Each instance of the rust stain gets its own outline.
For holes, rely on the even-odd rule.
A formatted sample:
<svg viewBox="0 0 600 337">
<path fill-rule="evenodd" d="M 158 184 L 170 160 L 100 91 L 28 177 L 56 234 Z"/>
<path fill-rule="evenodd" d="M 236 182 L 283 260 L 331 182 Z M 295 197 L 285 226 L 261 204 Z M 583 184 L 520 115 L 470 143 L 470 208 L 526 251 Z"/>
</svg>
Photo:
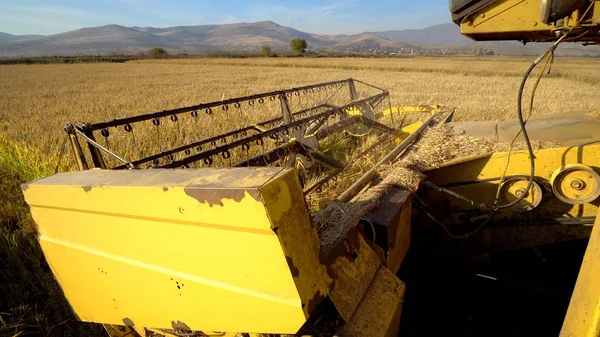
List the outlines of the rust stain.
<svg viewBox="0 0 600 337">
<path fill-rule="evenodd" d="M 345 238 L 342 240 L 340 240 L 332 247 L 330 251 L 326 253 L 321 249 L 321 252 L 319 256 L 321 263 L 325 265 L 329 265 L 333 264 L 335 260 L 339 257 L 344 257 L 351 261 L 355 259 L 359 252 L 360 246 L 358 236 L 358 232 L 356 228 L 351 228 L 346 234 Z"/>
<path fill-rule="evenodd" d="M 166 187 L 162 187 L 163 191 L 166 192 L 167 192 L 169 188 L 165 186 Z"/>
<path fill-rule="evenodd" d="M 177 330 L 186 331 L 191 331 L 193 330 L 184 323 L 178 320 L 179 321 L 173 321 L 171 322 L 173 329 Z"/>
<path fill-rule="evenodd" d="M 260 201 L 260 196 L 259 191 L 255 190 L 235 189 L 201 189 L 193 185 L 184 188 L 184 192 L 189 196 L 197 200 L 201 203 L 208 203 L 210 207 L 216 205 L 223 206 L 222 199 L 232 199 L 237 202 L 240 202 L 245 196 L 246 192 L 254 198 L 255 200 Z"/>
<path fill-rule="evenodd" d="M 268 185 L 261 187 L 262 199 L 274 202 L 289 193 L 290 206 L 279 215 L 276 220 L 271 219 L 272 230 L 277 234 L 279 240 L 289 268 L 302 302 L 302 308 L 305 314 L 310 315 L 314 313 L 319 304 L 325 299 L 333 287 L 334 282 L 333 269 L 329 266 L 321 262 L 322 252 L 319 243 L 318 235 L 310 223 L 311 219 L 307 211 L 306 204 L 298 179 L 294 171 L 289 171 L 283 178 L 284 184 Z M 310 242 L 298 243 L 303 240 L 310 240 Z M 287 184 L 289 192 L 283 190 Z"/>
<path fill-rule="evenodd" d="M 86 193 L 90 191 L 91 189 L 92 191 L 92 186 L 90 185 L 85 185 L 87 186 L 82 186 L 83 189 Z"/>
<path fill-rule="evenodd" d="M 299 275 L 299 270 L 294 265 L 292 258 L 288 256 L 285 257 L 290 270 L 293 277 L 298 277 Z"/>
<path fill-rule="evenodd" d="M 308 307 L 307 309 L 309 313 L 311 313 L 315 312 L 318 306 L 322 301 L 326 299 L 327 296 L 326 296 L 319 291 L 317 291 L 312 298 L 308 303 Z M 303 305 L 304 307 L 304 302 Z"/>
<path fill-rule="evenodd" d="M 133 321 L 131 319 L 127 318 L 123 318 L 123 322 L 125 326 L 134 327 L 135 325 Z"/>
</svg>

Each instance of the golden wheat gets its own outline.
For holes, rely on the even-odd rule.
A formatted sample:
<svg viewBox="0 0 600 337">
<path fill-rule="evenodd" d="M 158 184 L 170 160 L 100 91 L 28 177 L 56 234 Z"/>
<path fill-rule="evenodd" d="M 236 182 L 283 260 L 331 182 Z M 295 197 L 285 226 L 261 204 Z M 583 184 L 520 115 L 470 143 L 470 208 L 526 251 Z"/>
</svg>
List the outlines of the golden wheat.
<svg viewBox="0 0 600 337">
<path fill-rule="evenodd" d="M 16 142 L 25 143 L 52 157 L 56 157 L 58 145 L 64 137 L 62 129 L 66 122 L 95 122 L 211 101 L 219 99 L 331 80 L 353 77 L 390 90 L 393 105 L 438 104 L 457 107 L 456 120 L 499 120 L 515 117 L 516 91 L 522 75 L 531 60 L 526 58 L 486 58 L 454 57 L 456 58 L 334 59 L 271 58 L 267 59 L 206 59 L 142 61 L 119 64 L 15 65 L 0 67 L 0 132 Z M 536 95 L 535 115 L 557 114 L 565 112 L 597 110 L 600 106 L 599 84 L 600 72 L 600 61 L 592 59 L 557 59 L 549 76 L 543 80 Z M 201 127 L 212 128 L 216 126 L 207 124 Z"/>
</svg>

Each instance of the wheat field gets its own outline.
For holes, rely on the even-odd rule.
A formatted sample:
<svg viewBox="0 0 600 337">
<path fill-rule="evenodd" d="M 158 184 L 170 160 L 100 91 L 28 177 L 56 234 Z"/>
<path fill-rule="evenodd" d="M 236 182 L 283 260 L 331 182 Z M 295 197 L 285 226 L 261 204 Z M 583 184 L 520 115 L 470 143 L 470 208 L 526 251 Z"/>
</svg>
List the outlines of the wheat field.
<svg viewBox="0 0 600 337">
<path fill-rule="evenodd" d="M 65 138 L 63 128 L 66 123 L 96 122 L 268 91 L 351 77 L 389 90 L 393 106 L 438 104 L 457 108 L 455 120 L 502 120 L 516 117 L 517 88 L 532 58 L 474 57 L 433 58 L 417 57 L 391 59 L 347 58 L 340 59 L 324 58 L 181 59 L 135 61 L 124 63 L 106 63 L 55 65 L 20 65 L 0 66 L 0 335 L 34 334 L 48 336 L 101 336 L 105 333 L 97 326 L 77 323 L 44 261 L 35 239 L 34 227 L 20 192 L 20 183 L 53 173 L 56 167 L 60 145 Z M 600 59 L 557 58 L 536 92 L 534 115 L 550 115 L 576 111 L 589 112 L 597 116 L 600 109 Z M 217 132 L 231 120 L 225 113 L 206 120 L 200 126 Z M 144 133 L 135 135 L 140 139 L 152 136 Z M 66 162 L 62 169 L 74 165 Z"/>
<path fill-rule="evenodd" d="M 205 59 L 140 61 L 118 64 L 14 65 L 0 67 L 0 132 L 13 141 L 30 146 L 49 156 L 54 156 L 57 145 L 64 136 L 63 127 L 67 122 L 93 122 L 174 108 L 248 94 L 352 77 L 389 90 L 393 105 L 439 104 L 457 108 L 456 120 L 500 120 L 515 117 L 517 89 L 522 75 L 532 60 L 524 58 L 461 58 L 333 59 L 271 58 L 267 59 Z M 558 114 L 563 112 L 596 110 L 600 108 L 600 97 L 597 93 L 600 85 L 600 59 L 556 59 L 550 75 L 542 81 L 536 95 L 536 115 Z"/>
</svg>

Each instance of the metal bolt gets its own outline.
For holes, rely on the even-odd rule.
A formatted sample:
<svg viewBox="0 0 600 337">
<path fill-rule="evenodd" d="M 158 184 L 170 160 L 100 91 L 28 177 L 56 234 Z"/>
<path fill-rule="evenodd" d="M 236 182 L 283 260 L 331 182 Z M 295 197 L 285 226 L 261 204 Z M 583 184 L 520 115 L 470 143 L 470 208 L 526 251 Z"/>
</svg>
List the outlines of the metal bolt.
<svg viewBox="0 0 600 337">
<path fill-rule="evenodd" d="M 578 179 L 574 179 L 576 180 L 571 181 L 570 185 L 571 187 L 572 188 L 576 190 L 582 190 L 584 188 L 585 184 L 584 182 Z"/>
<path fill-rule="evenodd" d="M 515 192 L 515 196 L 519 198 L 523 196 L 525 193 L 525 189 L 517 189 Z"/>
</svg>

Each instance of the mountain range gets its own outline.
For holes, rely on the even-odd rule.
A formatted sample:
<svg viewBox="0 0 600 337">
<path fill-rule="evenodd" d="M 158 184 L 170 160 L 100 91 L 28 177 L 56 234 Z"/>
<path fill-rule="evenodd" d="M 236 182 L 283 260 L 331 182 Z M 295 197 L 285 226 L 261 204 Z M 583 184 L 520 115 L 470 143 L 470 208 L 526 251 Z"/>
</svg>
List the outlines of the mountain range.
<svg viewBox="0 0 600 337">
<path fill-rule="evenodd" d="M 516 42 L 493 42 L 477 43 L 461 35 L 459 27 L 451 23 L 433 26 L 421 29 L 394 30 L 379 32 L 367 32 L 351 35 L 321 35 L 304 32 L 269 21 L 260 22 L 211 25 L 181 26 L 164 28 L 146 27 L 125 27 L 116 24 L 96 27 L 83 28 L 63 33 L 51 35 L 13 35 L 0 32 L 0 57 L 126 53 L 126 54 L 144 52 L 153 47 L 161 47 L 172 53 L 194 53 L 212 51 L 258 51 L 262 45 L 268 45 L 274 50 L 289 50 L 289 42 L 294 38 L 306 39 L 310 50 L 335 50 L 353 53 L 400 53 L 423 54 L 468 53 L 475 46 L 495 54 L 512 55 L 529 55 L 538 54 L 546 46 L 538 44 L 521 45 Z M 600 56 L 600 48 L 588 47 L 572 44 L 566 48 L 561 47 L 559 54 L 575 56 Z"/>
</svg>

